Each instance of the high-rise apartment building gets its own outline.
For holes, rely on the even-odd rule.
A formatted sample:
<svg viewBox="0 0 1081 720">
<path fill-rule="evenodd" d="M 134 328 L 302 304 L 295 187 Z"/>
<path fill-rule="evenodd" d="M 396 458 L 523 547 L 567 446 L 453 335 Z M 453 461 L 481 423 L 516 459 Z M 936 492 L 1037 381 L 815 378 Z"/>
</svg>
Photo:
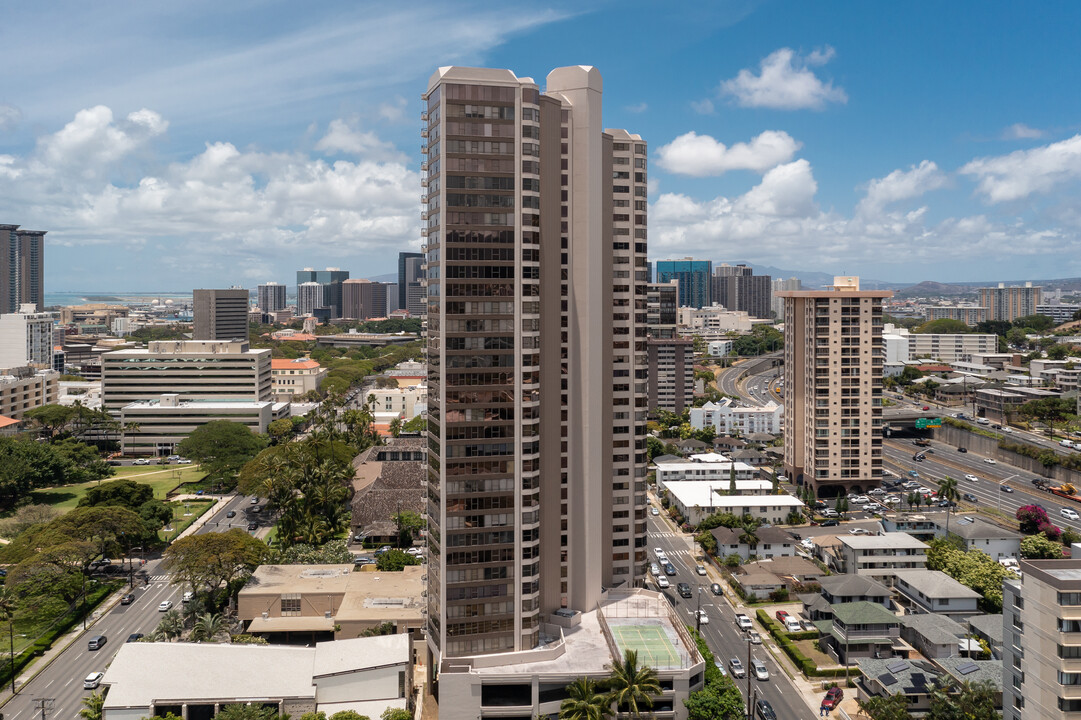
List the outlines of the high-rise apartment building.
<svg viewBox="0 0 1081 720">
<path fill-rule="evenodd" d="M 423 289 L 422 281 L 424 277 L 423 266 L 425 262 L 425 253 L 399 252 L 398 263 L 398 289 L 397 308 L 407 309 L 414 314 L 424 314 L 426 309 L 420 312 L 414 313 L 419 298 L 424 297 L 422 302 L 426 302 L 426 296 L 416 291 Z M 413 300 L 412 307 L 410 301 L 411 296 Z"/>
<path fill-rule="evenodd" d="M 233 288 L 227 289 L 195 289 L 193 293 L 194 315 L 193 340 L 234 340 L 247 341 L 249 336 L 249 319 L 250 293 L 246 288 Z"/>
<path fill-rule="evenodd" d="M 0 224 L 0 314 L 19 312 L 21 307 L 26 304 L 34 304 L 36 312 L 43 310 L 44 284 L 44 237 L 47 231 L 20 230 L 18 225 Z"/>
<path fill-rule="evenodd" d="M 1002 706 L 1004 720 L 1067 720 L 1081 715 L 1081 580 L 1081 559 L 1061 560 L 1021 560 L 1020 570 L 1023 580 L 1007 580 L 1003 583 Z"/>
<path fill-rule="evenodd" d="M 987 320 L 988 311 L 987 307 L 959 306 L 928 306 L 923 308 L 924 317 L 929 321 L 944 319 L 958 320 L 970 326 L 974 326 Z"/>
<path fill-rule="evenodd" d="M 712 304 L 712 260 L 696 260 L 688 257 L 680 260 L 659 260 L 655 262 L 655 274 L 657 283 L 666 283 L 672 280 L 679 280 L 679 307 L 692 307 L 697 308 L 706 307 Z"/>
<path fill-rule="evenodd" d="M 772 298 L 771 277 L 767 275 L 753 275 L 753 269 L 743 264 L 735 265 L 723 264 L 714 268 L 714 272 L 711 282 L 711 303 L 723 305 L 726 309 L 743 311 L 756 318 L 771 318 L 771 309 L 770 305 Z"/>
<path fill-rule="evenodd" d="M 278 312 L 285 309 L 287 305 L 286 292 L 286 286 L 273 281 L 268 283 L 259 285 L 257 289 L 257 304 L 260 310 L 264 313 L 269 313 Z"/>
<path fill-rule="evenodd" d="M 650 337 L 659 338 L 669 338 L 677 336 L 678 314 L 679 306 L 678 281 L 673 280 L 667 283 L 648 283 L 646 304 L 648 333 Z"/>
<path fill-rule="evenodd" d="M 1024 286 L 1007 286 L 1003 283 L 993 288 L 979 288 L 980 297 L 979 305 L 987 309 L 987 320 L 1011 322 L 1020 317 L 1025 317 L 1037 313 L 1037 308 L 1041 303 L 1042 287 L 1034 286 L 1028 281 Z"/>
<path fill-rule="evenodd" d="M 661 409 L 679 413 L 693 403 L 694 387 L 694 339 L 680 337 L 676 331 L 678 316 L 678 281 L 673 280 L 668 283 L 649 283 L 647 287 L 646 307 L 648 380 L 648 407 L 651 413 Z"/>
<path fill-rule="evenodd" d="M 342 317 L 342 283 L 349 278 L 349 271 L 333 268 L 318 271 L 311 268 L 305 268 L 297 272 L 297 285 L 314 282 L 324 285 L 324 296 L 322 306 L 330 309 L 330 317 L 337 318 Z M 307 313 L 297 312 L 302 315 Z"/>
<path fill-rule="evenodd" d="M 446 658 L 534 649 L 541 642 L 542 619 L 561 609 L 582 610 L 598 606 L 603 589 L 639 585 L 645 575 L 646 271 L 647 146 L 640 137 L 621 130 L 604 130 L 601 121 L 601 77 L 595 68 L 577 66 L 552 70 L 543 93 L 535 82 L 506 70 L 442 67 L 432 76 L 426 95 L 424 162 L 429 380 L 428 641 L 435 670 Z"/>
<path fill-rule="evenodd" d="M 316 309 L 327 307 L 327 295 L 326 286 L 320 283 L 313 281 L 300 283 L 297 288 L 297 315 L 300 317 L 306 317 L 314 315 Z"/>
<path fill-rule="evenodd" d="M 0 315 L 0 370 L 28 366 L 40 369 L 52 367 L 55 342 L 54 337 L 55 322 L 51 314 L 35 312 L 36 305 L 27 303 L 16 312 Z"/>
<path fill-rule="evenodd" d="M 771 310 L 775 318 L 779 319 L 783 319 L 784 315 L 784 298 L 777 295 L 778 292 L 783 291 L 798 290 L 802 289 L 802 283 L 796 276 L 786 279 L 771 280 Z"/>
<path fill-rule="evenodd" d="M 883 332 L 882 300 L 892 296 L 891 291 L 860 291 L 858 277 L 837 277 L 827 290 L 780 291 L 778 295 L 785 298 L 784 395 L 785 423 L 785 473 L 793 483 L 810 486 L 819 497 L 843 496 L 850 490 L 863 491 L 880 485 L 882 473 L 882 410 Z"/>
<path fill-rule="evenodd" d="M 387 284 L 375 282 L 365 279 L 350 279 L 343 282 L 343 304 L 342 317 L 349 319 L 365 319 L 385 316 L 387 301 Z"/>
</svg>

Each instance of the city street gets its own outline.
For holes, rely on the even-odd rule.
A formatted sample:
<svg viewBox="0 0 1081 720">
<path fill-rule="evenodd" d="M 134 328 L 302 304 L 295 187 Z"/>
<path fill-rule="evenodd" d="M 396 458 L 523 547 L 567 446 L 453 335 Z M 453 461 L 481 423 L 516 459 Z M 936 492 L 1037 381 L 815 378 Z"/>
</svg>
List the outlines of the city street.
<svg viewBox="0 0 1081 720">
<path fill-rule="evenodd" d="M 150 581 L 145 587 L 138 579 L 133 592 L 137 598 L 130 606 L 117 605 L 105 610 L 101 618 L 57 656 L 52 663 L 18 691 L 0 710 L 6 719 L 31 720 L 42 717 L 39 703 L 40 699 L 50 699 L 53 703 L 44 716 L 50 720 L 70 720 L 77 717 L 83 698 L 94 691 L 83 689 L 83 679 L 92 672 L 104 670 L 131 633 L 147 634 L 154 630 L 163 614 L 157 610 L 160 602 L 170 599 L 178 610 L 181 606 L 182 589 L 170 584 L 168 576 L 159 569 L 160 559 L 151 559 L 144 566 Z M 244 510 L 249 503 L 248 497 L 238 496 L 228 499 L 210 519 L 195 534 L 224 531 L 232 527 L 243 529 L 248 525 Z M 95 635 L 105 635 L 108 641 L 100 650 L 90 651 L 86 642 Z M 238 515 L 231 519 L 224 517 L 231 509 Z"/>
<path fill-rule="evenodd" d="M 701 631 L 716 659 L 728 671 L 729 658 L 738 657 L 744 665 L 748 665 L 748 644 L 745 634 L 737 629 L 734 618 L 736 611 L 725 596 L 713 596 L 708 587 L 714 580 L 709 576 L 698 576 L 695 571 L 696 562 L 689 537 L 674 531 L 662 518 L 650 516 L 648 520 L 649 553 L 654 562 L 653 548 L 662 547 L 678 573 L 669 578 L 673 587 L 661 591 L 672 600 L 677 615 L 689 626 L 695 626 L 695 611 L 700 603 L 710 622 L 701 626 Z M 757 624 L 753 609 L 745 612 L 756 622 L 756 627 L 762 635 L 764 644 L 751 646 L 752 657 L 764 661 L 770 676 L 768 681 L 751 680 L 751 692 L 771 703 L 779 718 L 786 720 L 808 720 L 816 716 L 818 708 L 810 708 L 787 674 L 780 667 L 766 647 L 774 644 L 766 631 Z M 675 588 L 676 582 L 688 582 L 696 595 L 688 600 L 680 597 Z M 746 701 L 747 677 L 735 681 Z M 657 589 L 652 576 L 648 586 Z"/>
</svg>

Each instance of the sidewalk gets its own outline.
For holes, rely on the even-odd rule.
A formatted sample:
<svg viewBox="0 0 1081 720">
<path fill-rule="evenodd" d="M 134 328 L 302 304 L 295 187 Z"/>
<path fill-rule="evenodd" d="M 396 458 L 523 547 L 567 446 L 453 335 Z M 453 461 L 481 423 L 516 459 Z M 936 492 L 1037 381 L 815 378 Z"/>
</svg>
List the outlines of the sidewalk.
<svg viewBox="0 0 1081 720">
<path fill-rule="evenodd" d="M 109 596 L 87 617 L 85 630 L 80 622 L 59 639 L 41 656 L 25 667 L 15 680 L 16 692 L 20 691 L 38 675 L 42 672 L 73 643 L 93 628 L 94 624 L 114 608 L 125 593 L 129 592 L 129 588 L 125 585 Z M 221 504 L 228 501 L 232 496 L 211 497 L 191 495 L 181 496 L 177 499 L 214 499 L 216 503 L 178 536 L 183 537 L 195 532 L 205 524 Z M 10 687 L 8 683 L 0 692 L 0 709 L 13 697 Z"/>
</svg>

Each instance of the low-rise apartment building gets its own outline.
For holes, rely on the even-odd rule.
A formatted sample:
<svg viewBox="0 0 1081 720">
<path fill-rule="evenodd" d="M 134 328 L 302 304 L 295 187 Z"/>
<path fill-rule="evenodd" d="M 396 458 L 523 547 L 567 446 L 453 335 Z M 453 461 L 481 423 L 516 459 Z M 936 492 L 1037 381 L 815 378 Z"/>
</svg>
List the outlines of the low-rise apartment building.
<svg viewBox="0 0 1081 720">
<path fill-rule="evenodd" d="M 723 558 L 733 555 L 738 555 L 742 562 L 747 562 L 751 556 L 767 559 L 779 557 L 795 557 L 796 540 L 791 534 L 779 527 L 760 527 L 753 535 L 748 536 L 742 528 L 736 529 L 724 527 L 715 528 L 710 531 L 717 544 L 717 556 Z"/>
<path fill-rule="evenodd" d="M 758 479 L 758 471 L 752 466 L 746 463 L 731 460 L 725 456 L 717 453 L 693 454 L 688 461 L 665 462 L 655 465 L 657 481 L 659 485 L 677 481 L 707 481 L 730 480 L 734 468 L 736 481 Z"/>
<path fill-rule="evenodd" d="M 931 613 L 958 618 L 962 618 L 979 613 L 978 603 L 982 596 L 941 571 L 921 569 L 923 570 L 898 570 L 894 572 L 894 589 L 900 594 L 899 601 L 912 613 Z"/>
<path fill-rule="evenodd" d="M 786 523 L 790 514 L 795 511 L 801 511 L 805 506 L 803 502 L 791 495 L 731 495 L 723 494 L 727 489 L 716 488 L 716 492 L 710 489 L 711 484 L 696 482 L 676 482 L 667 484 L 668 499 L 689 524 L 696 525 L 710 515 L 717 513 L 730 513 L 740 517 L 747 515 L 773 525 Z"/>
<path fill-rule="evenodd" d="M 57 403 L 59 395 L 59 373 L 53 370 L 40 370 L 28 367 L 0 370 L 0 415 L 20 420 L 27 411 L 44 405 Z"/>
<path fill-rule="evenodd" d="M 784 410 L 782 406 L 771 401 L 764 406 L 746 406 L 738 404 L 733 398 L 724 398 L 718 402 L 707 402 L 702 407 L 690 409 L 690 423 L 695 429 L 714 428 L 718 434 L 735 434 L 746 435 L 752 433 L 767 433 L 775 436 L 782 432 L 782 427 Z"/>
<path fill-rule="evenodd" d="M 926 565 L 926 552 L 928 545 L 903 532 L 888 532 L 880 535 L 864 536 L 839 536 L 839 556 L 842 572 L 880 576 L 891 576 L 895 570 L 914 569 L 924 569 Z"/>
<path fill-rule="evenodd" d="M 1020 543 L 1023 536 L 1018 532 L 996 525 L 975 517 L 955 516 L 949 521 L 949 534 L 960 539 L 966 552 L 978 550 L 988 554 L 992 559 L 1013 558 L 1020 558 Z M 946 537 L 946 523 L 944 517 L 935 517 L 935 536 Z"/>
</svg>

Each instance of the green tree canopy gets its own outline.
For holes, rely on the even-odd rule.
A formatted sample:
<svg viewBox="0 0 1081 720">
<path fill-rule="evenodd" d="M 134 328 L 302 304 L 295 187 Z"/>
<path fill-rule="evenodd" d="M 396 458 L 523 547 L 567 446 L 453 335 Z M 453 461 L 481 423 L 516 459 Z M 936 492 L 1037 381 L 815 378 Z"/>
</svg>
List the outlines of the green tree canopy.
<svg viewBox="0 0 1081 720">
<path fill-rule="evenodd" d="M 119 506 L 135 511 L 146 502 L 154 499 L 151 486 L 129 479 L 117 479 L 88 489 L 85 496 L 78 503 L 79 507 L 102 506 Z"/>
<path fill-rule="evenodd" d="M 1042 533 L 1031 535 L 1023 539 L 1020 544 L 1021 555 L 1027 559 L 1059 559 L 1063 557 L 1063 546 L 1058 542 L 1051 540 L 1046 534 Z"/>
<path fill-rule="evenodd" d="M 275 560 L 276 564 L 344 564 L 353 562 L 353 554 L 348 548 L 346 540 L 333 540 L 321 546 L 315 546 L 303 543 L 293 545 L 281 551 Z"/>
<path fill-rule="evenodd" d="M 235 528 L 223 533 L 193 534 L 175 541 L 164 553 L 163 567 L 174 575 L 173 584 L 184 584 L 194 589 L 205 588 L 213 591 L 223 587 L 228 587 L 235 581 L 248 576 L 267 557 L 269 550 L 265 544 L 242 530 Z"/>
<path fill-rule="evenodd" d="M 1002 604 L 1002 583 L 1004 578 L 1012 577 L 1012 573 L 982 551 L 977 550 L 966 552 L 941 539 L 936 539 L 931 541 L 927 556 L 927 569 L 942 571 L 983 596 L 983 604 L 986 611 L 992 613 L 1000 612 Z"/>
<path fill-rule="evenodd" d="M 1012 326 L 1008 321 L 993 320 L 991 321 L 984 321 L 977 323 L 974 329 L 975 333 L 988 334 L 993 334 L 1001 336 L 1005 336 Z"/>
<path fill-rule="evenodd" d="M 941 318 L 941 319 L 930 321 L 916 327 L 912 332 L 924 334 L 964 334 L 971 333 L 972 329 L 965 323 L 961 321 L 947 318 Z"/>
<path fill-rule="evenodd" d="M 228 486 L 234 485 L 236 473 L 250 460 L 266 446 L 268 438 L 256 434 L 243 424 L 225 420 L 215 420 L 200 426 L 181 442 L 177 448 L 178 453 L 199 463 L 207 472 L 210 479 Z"/>
<path fill-rule="evenodd" d="M 1054 326 L 1054 321 L 1048 316 L 1039 314 L 1017 317 L 1013 322 L 1014 327 L 1025 329 L 1030 329 L 1039 332 L 1047 330 Z"/>
<path fill-rule="evenodd" d="M 214 716 L 215 720 L 278 720 L 278 712 L 275 708 L 254 704 L 250 705 L 237 703 L 224 706 L 218 713 Z"/>
<path fill-rule="evenodd" d="M 1023 404 L 1019 409 L 1020 414 L 1042 423 L 1048 428 L 1048 435 L 1053 435 L 1054 426 L 1062 423 L 1072 416 L 1077 407 L 1072 399 L 1058 397 L 1049 397 L 1030 401 Z"/>
<path fill-rule="evenodd" d="M 400 571 L 406 566 L 416 565 L 420 564 L 420 559 L 410 554 L 400 550 L 393 549 L 384 553 L 377 558 L 377 568 L 381 571 Z"/>
<path fill-rule="evenodd" d="M 568 697 L 561 702 L 559 714 L 560 720 L 604 720 L 611 716 L 611 705 L 607 694 L 603 693 L 594 680 L 585 677 L 574 680 L 567 688 Z"/>
</svg>

